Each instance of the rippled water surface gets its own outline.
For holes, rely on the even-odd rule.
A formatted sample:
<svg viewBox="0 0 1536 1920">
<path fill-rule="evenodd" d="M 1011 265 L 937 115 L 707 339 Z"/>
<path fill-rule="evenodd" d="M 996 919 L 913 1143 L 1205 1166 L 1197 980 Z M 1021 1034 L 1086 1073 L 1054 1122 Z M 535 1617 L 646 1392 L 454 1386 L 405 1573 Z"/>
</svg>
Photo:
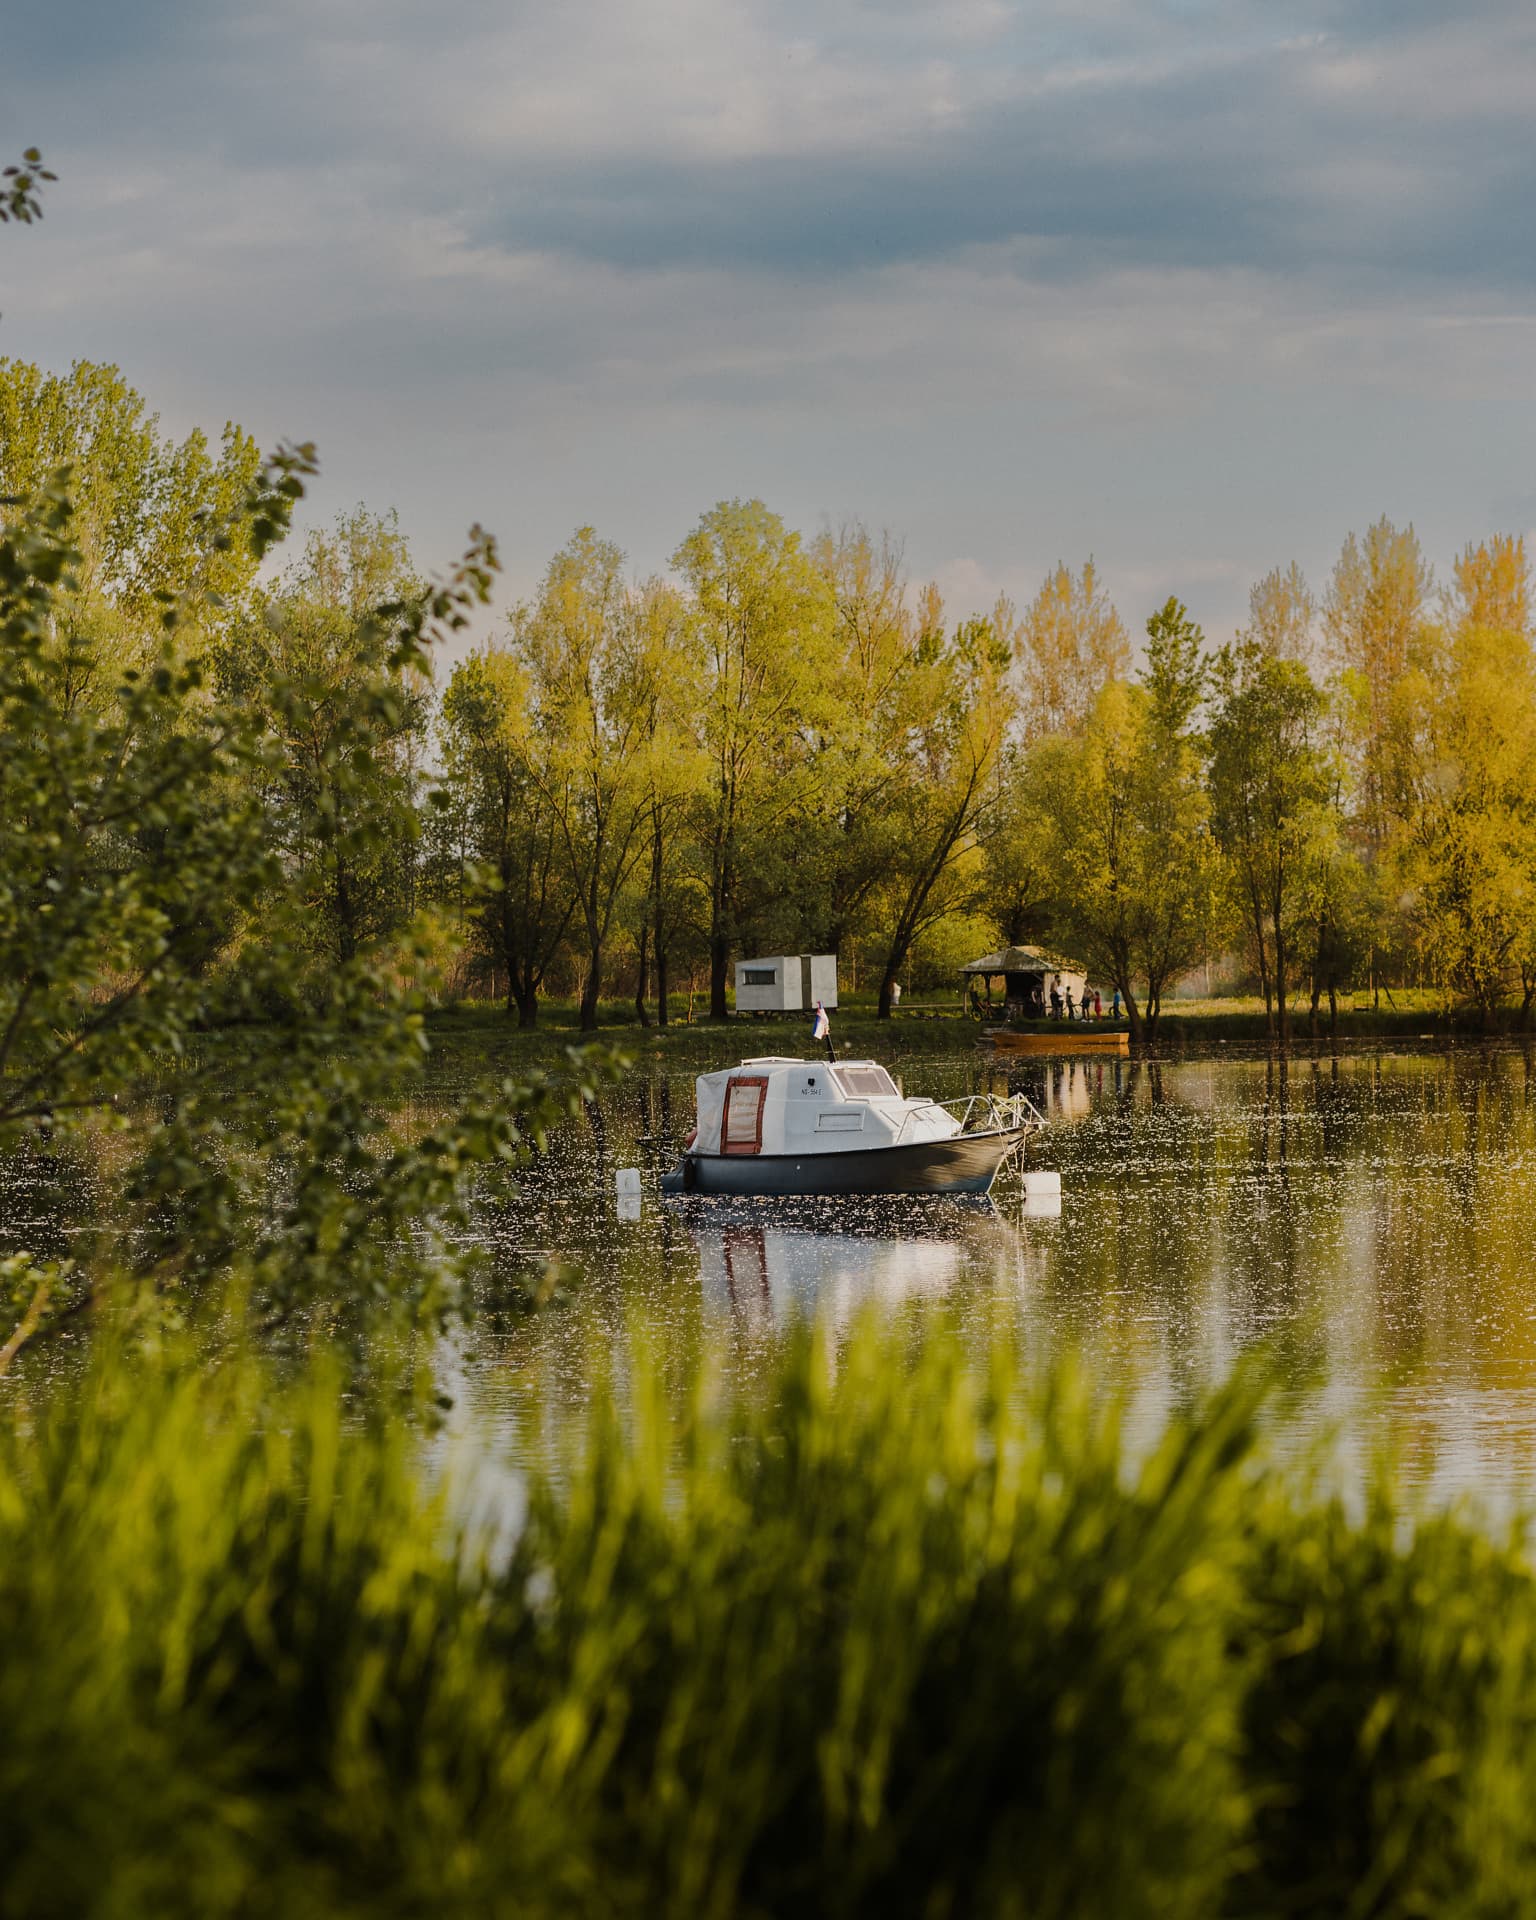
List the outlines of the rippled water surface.
<svg viewBox="0 0 1536 1920">
<path fill-rule="evenodd" d="M 750 1386 L 796 1319 L 819 1314 L 841 1327 L 862 1309 L 895 1319 L 935 1303 L 979 1343 L 1002 1315 L 1033 1358 L 1074 1347 L 1098 1379 L 1128 1394 L 1133 1434 L 1152 1435 L 1169 1407 L 1221 1376 L 1244 1346 L 1268 1338 L 1289 1381 L 1312 1386 L 1298 1439 L 1337 1429 L 1344 1458 L 1360 1459 L 1392 1432 L 1404 1475 L 1442 1497 L 1469 1490 L 1499 1508 L 1536 1494 L 1536 1059 L 1522 1047 L 1193 1059 L 1154 1066 L 1114 1060 L 1036 1061 L 1002 1072 L 980 1051 L 904 1060 L 896 1036 L 888 1060 L 909 1091 L 946 1099 L 987 1086 L 1025 1090 L 1050 1117 L 1032 1161 L 1062 1173 L 1060 1216 L 1029 1215 L 1016 1185 L 1000 1185 L 992 1201 L 661 1202 L 656 1183 L 693 1123 L 693 1070 L 642 1064 L 603 1105 L 560 1133 L 517 1190 L 487 1182 L 478 1227 L 492 1257 L 479 1321 L 444 1362 L 462 1421 L 488 1430 L 509 1459 L 539 1452 L 543 1410 L 583 1403 L 598 1370 L 622 1367 L 629 1324 L 642 1320 L 680 1362 L 708 1347 L 728 1375 Z M 81 1146 L 0 1166 L 0 1238 L 60 1252 L 112 1188 L 110 1167 Z M 504 1308 L 530 1273 L 556 1282 L 562 1303 L 534 1318 Z M 613 1173 L 631 1165 L 643 1173 L 640 1218 L 619 1218 Z M 455 1089 L 447 1069 L 430 1097 L 400 1110 L 403 1124 L 427 1120 Z"/>
<path fill-rule="evenodd" d="M 1300 1437 L 1336 1429 L 1345 1458 L 1369 1455 L 1390 1431 L 1404 1476 L 1444 1496 L 1470 1490 L 1499 1507 L 1536 1495 L 1536 1066 L 1528 1049 L 1505 1048 L 1201 1059 L 1151 1066 L 1111 1060 L 1036 1062 L 1002 1073 L 982 1054 L 893 1063 L 909 1092 L 948 1098 L 984 1086 L 1023 1088 L 1050 1117 L 1033 1163 L 1061 1170 L 1060 1217 L 1031 1216 L 1016 1185 L 999 1186 L 992 1201 L 660 1202 L 655 1183 L 692 1123 L 692 1073 L 642 1072 L 584 1123 L 568 1129 L 516 1198 L 488 1203 L 484 1227 L 501 1271 L 559 1262 L 570 1303 L 533 1323 L 483 1328 L 462 1358 L 461 1398 L 521 1448 L 533 1447 L 544 1403 L 580 1401 L 605 1350 L 621 1355 L 627 1320 L 643 1316 L 679 1354 L 709 1340 L 738 1378 L 750 1380 L 797 1317 L 819 1313 L 841 1325 L 862 1308 L 893 1317 L 935 1301 L 980 1341 L 1001 1313 L 1035 1357 L 1073 1346 L 1098 1378 L 1130 1396 L 1132 1432 L 1151 1435 L 1169 1407 L 1222 1375 L 1245 1345 L 1268 1337 L 1289 1380 L 1311 1387 Z M 646 1192 L 638 1221 L 618 1218 L 613 1172 L 639 1166 Z"/>
</svg>

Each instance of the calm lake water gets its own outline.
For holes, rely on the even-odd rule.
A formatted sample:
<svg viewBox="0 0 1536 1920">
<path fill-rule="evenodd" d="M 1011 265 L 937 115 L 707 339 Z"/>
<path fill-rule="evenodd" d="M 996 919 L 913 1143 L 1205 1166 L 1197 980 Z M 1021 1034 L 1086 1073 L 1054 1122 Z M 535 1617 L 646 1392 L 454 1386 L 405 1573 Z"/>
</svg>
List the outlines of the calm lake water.
<svg viewBox="0 0 1536 1920">
<path fill-rule="evenodd" d="M 1032 1360 L 1074 1348 L 1098 1380 L 1128 1397 L 1132 1439 L 1144 1444 L 1173 1407 L 1221 1377 L 1244 1347 L 1269 1340 L 1286 1380 L 1311 1388 L 1288 1445 L 1334 1434 L 1335 1458 L 1351 1469 L 1392 1437 L 1404 1479 L 1438 1499 L 1471 1492 L 1496 1511 L 1536 1500 L 1536 1062 L 1524 1047 L 1362 1051 L 1274 1059 L 1229 1053 L 1156 1065 L 1111 1060 L 1036 1062 L 1001 1071 L 984 1052 L 903 1059 L 898 1031 L 886 1057 L 908 1092 L 947 1098 L 986 1088 L 1024 1090 L 1050 1118 L 1032 1164 L 1060 1170 L 1064 1194 L 1058 1218 L 1030 1216 L 1014 1183 L 987 1202 L 660 1202 L 656 1183 L 693 1125 L 693 1070 L 642 1064 L 617 1094 L 557 1136 L 515 1191 L 487 1182 L 478 1229 L 492 1259 L 476 1326 L 442 1355 L 457 1426 L 510 1464 L 540 1453 L 545 1410 L 582 1405 L 598 1370 L 621 1369 L 632 1328 L 644 1324 L 679 1362 L 707 1349 L 729 1379 L 754 1382 L 795 1320 L 819 1314 L 839 1329 L 864 1310 L 892 1319 L 936 1308 L 980 1344 L 1002 1315 Z M 65 1253 L 82 1223 L 110 1217 L 111 1167 L 80 1142 L 55 1155 L 0 1163 L 0 1243 Z M 522 1279 L 547 1272 L 558 1282 L 562 1303 L 532 1318 L 506 1306 Z M 639 1167 L 645 1194 L 638 1220 L 618 1218 L 614 1171 Z M 455 1089 L 447 1077 L 399 1114 L 403 1124 L 427 1123 Z"/>
<path fill-rule="evenodd" d="M 1150 1440 L 1170 1409 L 1221 1377 L 1244 1347 L 1268 1340 L 1288 1381 L 1311 1387 L 1290 1445 L 1332 1434 L 1335 1459 L 1355 1466 L 1391 1441 L 1403 1478 L 1438 1500 L 1469 1492 L 1497 1511 L 1536 1498 L 1536 1068 L 1528 1048 L 1494 1048 L 1199 1059 L 1152 1065 L 1110 1060 L 1035 1062 L 1001 1072 L 985 1054 L 890 1061 L 910 1092 L 946 1098 L 988 1086 L 1026 1091 L 1051 1120 L 1031 1163 L 1062 1173 L 1060 1217 L 1030 1216 L 1015 1183 L 987 1202 L 660 1202 L 655 1183 L 693 1122 L 692 1072 L 650 1070 L 557 1140 L 515 1198 L 487 1197 L 483 1229 L 499 1273 L 558 1268 L 568 1304 L 532 1321 L 486 1321 L 452 1365 L 462 1418 L 497 1434 L 508 1458 L 538 1450 L 541 1410 L 585 1399 L 596 1364 L 621 1364 L 629 1327 L 644 1321 L 679 1355 L 707 1345 L 736 1379 L 751 1380 L 796 1318 L 820 1314 L 840 1328 L 863 1309 L 894 1318 L 934 1304 L 980 1342 L 1002 1314 L 1032 1359 L 1075 1348 L 1098 1380 L 1128 1397 L 1132 1440 Z M 618 1218 L 613 1172 L 640 1167 L 645 1191 L 639 1220 Z"/>
</svg>

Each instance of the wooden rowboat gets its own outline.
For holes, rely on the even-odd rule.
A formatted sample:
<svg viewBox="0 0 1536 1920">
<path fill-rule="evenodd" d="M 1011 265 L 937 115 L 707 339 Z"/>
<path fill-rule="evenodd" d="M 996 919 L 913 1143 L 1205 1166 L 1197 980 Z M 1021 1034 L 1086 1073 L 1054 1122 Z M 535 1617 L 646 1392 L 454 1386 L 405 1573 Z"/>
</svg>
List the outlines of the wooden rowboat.
<svg viewBox="0 0 1536 1920">
<path fill-rule="evenodd" d="M 1096 1054 L 1129 1055 L 1129 1033 L 1125 1030 L 1097 1031 L 1090 1025 L 1059 1023 L 1035 1031 L 1001 1027 L 983 1030 L 983 1037 L 989 1037 L 995 1050 L 1000 1052 L 1054 1055 L 1091 1053 Z"/>
</svg>

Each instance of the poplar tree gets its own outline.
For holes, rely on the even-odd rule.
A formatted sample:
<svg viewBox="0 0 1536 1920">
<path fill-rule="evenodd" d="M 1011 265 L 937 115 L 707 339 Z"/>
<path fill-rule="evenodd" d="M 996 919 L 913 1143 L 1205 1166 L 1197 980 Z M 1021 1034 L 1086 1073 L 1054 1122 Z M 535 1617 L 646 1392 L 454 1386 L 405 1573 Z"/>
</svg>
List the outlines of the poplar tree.
<svg viewBox="0 0 1536 1920">
<path fill-rule="evenodd" d="M 1212 709 L 1207 739 L 1212 828 L 1229 865 L 1235 902 L 1247 928 L 1263 994 L 1268 1032 L 1284 1041 L 1290 1033 L 1289 995 L 1304 909 L 1319 866 L 1336 843 L 1340 822 L 1331 802 L 1333 788 L 1323 734 L 1325 699 L 1300 662 L 1275 657 L 1250 640 L 1223 647 L 1214 664 Z"/>
<path fill-rule="evenodd" d="M 183 655 L 225 630 L 255 578 L 256 562 L 247 543 L 228 539 L 225 531 L 258 477 L 260 454 L 253 439 L 236 425 L 226 424 L 217 452 L 197 429 L 179 443 L 161 434 L 158 418 L 115 366 L 78 361 L 62 376 L 15 359 L 0 359 L 0 525 L 13 524 L 58 472 L 68 468 L 72 544 L 78 558 L 54 599 L 49 645 L 63 672 L 61 695 L 70 704 L 109 697 L 122 668 L 141 668 L 159 656 L 169 623 Z"/>
<path fill-rule="evenodd" d="M 1323 603 L 1322 619 L 1327 665 L 1346 695 L 1352 717 L 1353 754 L 1364 835 L 1372 855 L 1379 853 L 1387 836 L 1389 796 L 1396 776 L 1391 764 L 1394 691 L 1409 667 L 1418 631 L 1428 611 L 1434 580 L 1412 525 L 1400 530 L 1384 517 L 1359 537 L 1352 533 L 1345 540 Z"/>
<path fill-rule="evenodd" d="M 220 686 L 231 698 L 264 703 L 282 754 L 260 782 L 270 841 L 306 903 L 306 938 L 325 963 L 348 963 L 373 943 L 399 934 L 417 908 L 418 774 L 430 718 L 430 665 L 424 654 L 400 651 L 398 634 L 413 624 L 428 595 L 394 514 L 375 515 L 360 507 L 308 535 L 301 556 L 272 588 L 261 591 L 215 653 Z"/>
<path fill-rule="evenodd" d="M 1299 566 L 1293 560 L 1286 569 L 1275 568 L 1250 589 L 1250 620 L 1244 636 L 1276 659 L 1295 661 L 1312 673 L 1317 656 L 1317 602 Z"/>
<path fill-rule="evenodd" d="M 672 561 L 691 591 L 703 671 L 699 712 L 700 737 L 710 772 L 699 810 L 699 834 L 707 879 L 711 1018 L 725 1018 L 731 948 L 743 913 L 743 885 L 753 861 L 787 862 L 791 818 L 810 801 L 809 731 L 831 706 L 834 606 L 826 580 L 795 534 L 758 499 L 717 504 L 678 548 Z"/>
<path fill-rule="evenodd" d="M 1059 564 L 1049 575 L 1020 622 L 1015 640 L 1023 724 L 1029 738 L 1077 729 L 1085 722 L 1103 686 L 1128 674 L 1132 653 L 1125 627 L 1103 587 L 1091 556 L 1075 577 L 1066 564 Z"/>
<path fill-rule="evenodd" d="M 679 942 L 702 928 L 704 889 L 694 848 L 686 832 L 689 814 L 704 790 L 708 768 L 700 737 L 699 697 L 704 675 L 697 633 L 684 597 L 668 582 L 652 579 L 630 594 L 627 609 L 638 667 L 639 737 L 646 792 L 637 922 L 636 1009 L 642 1024 L 648 1024 L 648 971 L 653 969 L 658 1023 L 667 1027 L 672 970 Z"/>
<path fill-rule="evenodd" d="M 1139 683 L 1109 682 L 1080 731 L 1040 741 L 1031 758 L 1030 777 L 1056 887 L 1055 930 L 1096 977 L 1119 990 L 1134 1043 L 1156 1036 L 1164 992 L 1171 982 L 1203 958 L 1217 925 L 1218 862 L 1211 834 L 1199 748 L 1193 728 L 1206 683 L 1203 633 L 1172 597 L 1149 619 L 1145 669 Z"/>
<path fill-rule="evenodd" d="M 915 944 L 927 930 L 952 913 L 973 910 L 980 898 L 983 875 L 981 851 L 988 808 L 997 794 L 995 774 L 1006 743 L 1014 706 L 1009 684 L 1010 652 L 987 619 L 966 620 L 944 637 L 936 597 L 929 604 L 922 645 L 905 696 L 906 723 L 898 777 L 884 804 L 895 826 L 889 868 L 884 884 L 878 1018 L 890 1017 L 893 987 Z"/>
<path fill-rule="evenodd" d="M 1424 963 L 1449 1003 L 1470 1001 L 1485 1026 L 1495 1025 L 1501 1000 L 1518 977 L 1526 1019 L 1536 995 L 1536 662 L 1533 657 L 1529 578 L 1523 540 L 1501 536 L 1463 551 L 1441 622 L 1421 633 L 1412 663 L 1397 685 L 1394 715 L 1398 877 L 1408 893 L 1415 938 Z"/>
<path fill-rule="evenodd" d="M 513 615 L 514 645 L 527 670 L 533 725 L 542 742 L 532 763 L 558 832 L 584 942 L 585 968 L 579 1018 L 582 1031 L 596 1029 L 606 947 L 624 889 L 646 851 L 653 796 L 648 760 L 654 704 L 652 680 L 661 665 L 632 620 L 620 549 L 583 527 L 549 564 L 537 600 Z"/>
<path fill-rule="evenodd" d="M 524 1029 L 536 1026 L 541 987 L 571 923 L 577 905 L 547 778 L 536 764 L 545 745 L 533 727 L 527 670 L 505 645 L 491 645 L 475 651 L 454 670 L 444 696 L 440 729 L 446 807 L 462 817 L 465 892 L 473 947 L 506 981 L 506 1012 Z"/>
<path fill-rule="evenodd" d="M 875 539 L 857 522 L 817 541 L 813 556 L 828 585 L 834 611 L 834 659 L 830 687 L 833 698 L 814 734 L 812 757 L 816 772 L 814 813 L 807 821 L 809 848 L 819 897 L 813 905 L 814 937 L 836 953 L 869 928 L 871 903 L 899 850 L 897 802 L 915 710 L 913 688 L 942 640 L 942 607 L 933 588 L 912 598 L 899 548 L 887 538 Z"/>
</svg>

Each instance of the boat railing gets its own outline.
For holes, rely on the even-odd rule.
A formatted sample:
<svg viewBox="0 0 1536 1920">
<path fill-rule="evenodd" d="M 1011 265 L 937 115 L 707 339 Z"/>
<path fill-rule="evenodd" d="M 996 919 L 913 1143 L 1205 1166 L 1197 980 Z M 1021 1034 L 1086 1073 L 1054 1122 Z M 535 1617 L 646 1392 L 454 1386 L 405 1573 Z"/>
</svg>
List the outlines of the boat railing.
<svg viewBox="0 0 1536 1920">
<path fill-rule="evenodd" d="M 1009 1131 L 1028 1126 L 1045 1126 L 1044 1114 L 1022 1093 L 1002 1095 L 987 1091 L 944 1101 L 926 1101 L 925 1108 L 937 1108 L 959 1119 L 960 1133 L 990 1131 Z M 922 1112 L 923 1107 L 907 1111 L 893 1144 L 899 1144 L 908 1124 Z"/>
</svg>

